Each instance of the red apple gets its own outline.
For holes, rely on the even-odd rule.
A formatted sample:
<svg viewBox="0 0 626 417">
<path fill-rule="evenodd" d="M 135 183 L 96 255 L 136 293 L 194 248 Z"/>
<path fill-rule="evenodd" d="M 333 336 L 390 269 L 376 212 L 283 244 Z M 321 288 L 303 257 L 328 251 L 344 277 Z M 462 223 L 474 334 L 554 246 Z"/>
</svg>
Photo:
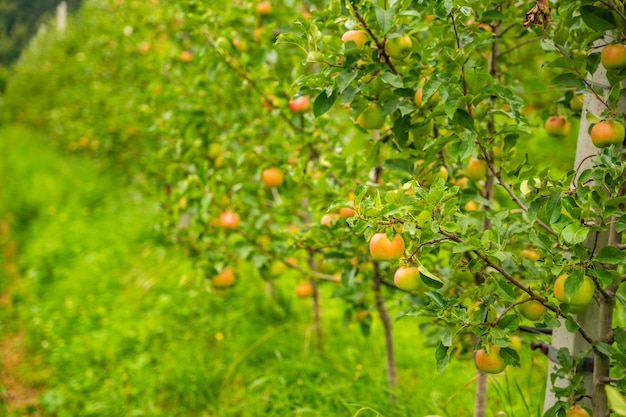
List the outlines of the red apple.
<svg viewBox="0 0 626 417">
<path fill-rule="evenodd" d="M 397 269 L 394 275 L 394 282 L 397 287 L 405 291 L 415 291 L 423 288 L 423 284 L 420 277 L 420 273 L 418 268 L 413 266 L 405 266 Z"/>
<path fill-rule="evenodd" d="M 259 15 L 267 15 L 271 13 L 272 11 L 272 7 L 271 2 L 267 1 L 259 1 L 256 6 L 256 10 Z"/>
<path fill-rule="evenodd" d="M 621 122 L 605 120 L 594 124 L 590 131 L 590 135 L 593 145 L 599 148 L 604 148 L 613 145 L 618 146 L 622 144 L 626 134 L 624 125 Z"/>
<path fill-rule="evenodd" d="M 235 212 L 231 210 L 226 210 L 220 214 L 219 221 L 219 225 L 223 228 L 237 228 L 240 222 L 240 216 Z"/>
<path fill-rule="evenodd" d="M 610 44 L 605 46 L 601 53 L 601 61 L 603 66 L 607 69 L 618 69 L 626 67 L 626 45 L 622 44 Z"/>
<path fill-rule="evenodd" d="M 392 241 L 385 233 L 375 233 L 370 240 L 369 245 L 370 253 L 375 260 L 382 261 L 390 261 L 399 259 L 404 253 L 405 246 L 403 238 L 400 234 L 396 234 Z"/>
<path fill-rule="evenodd" d="M 230 267 L 226 267 L 216 275 L 212 279 L 213 285 L 216 287 L 227 287 L 233 285 L 235 281 L 234 271 Z"/>
<path fill-rule="evenodd" d="M 495 374 L 502 372 L 506 368 L 506 364 L 500 355 L 500 349 L 497 345 L 490 344 L 488 351 L 484 348 L 476 351 L 474 356 L 475 358 L 476 367 L 480 370 L 486 373 Z"/>
<path fill-rule="evenodd" d="M 544 127 L 547 133 L 551 136 L 556 137 L 560 137 L 567 136 L 571 129 L 570 123 L 564 117 L 558 116 L 550 116 L 545 122 Z"/>
<path fill-rule="evenodd" d="M 305 111 L 309 109 L 310 105 L 310 100 L 308 96 L 300 96 L 300 97 L 292 99 L 289 102 L 289 108 L 292 112 L 297 113 L 305 112 Z"/>
<path fill-rule="evenodd" d="M 578 405 L 573 405 L 573 406 L 567 409 L 566 412 L 566 417 L 587 417 L 591 416 L 589 414 L 582 406 Z"/>
<path fill-rule="evenodd" d="M 268 168 L 262 171 L 262 181 L 266 187 L 272 188 L 273 187 L 278 187 L 283 183 L 284 177 L 283 172 L 279 168 L 273 167 L 272 168 Z"/>
<path fill-rule="evenodd" d="M 350 30 L 345 32 L 342 37 L 342 41 L 345 43 L 352 41 L 357 45 L 357 48 L 362 48 L 367 40 L 367 35 L 366 31 L 362 30 Z"/>
</svg>

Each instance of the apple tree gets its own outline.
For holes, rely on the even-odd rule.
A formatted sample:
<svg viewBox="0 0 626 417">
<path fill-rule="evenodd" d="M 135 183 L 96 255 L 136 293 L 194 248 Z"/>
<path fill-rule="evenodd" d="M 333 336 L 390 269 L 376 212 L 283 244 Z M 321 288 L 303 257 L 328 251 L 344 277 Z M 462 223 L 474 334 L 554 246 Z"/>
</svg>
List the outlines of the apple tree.
<svg viewBox="0 0 626 417">
<path fill-rule="evenodd" d="M 298 85 L 315 95 L 316 116 L 348 114 L 359 128 L 371 134 L 360 163 L 373 172 L 377 182 L 357 185 L 353 202 L 357 215 L 350 219 L 344 233 L 362 235 L 365 241 L 380 232 L 403 237 L 407 247 L 402 260 L 382 264 L 387 276 L 400 265 L 416 266 L 429 291 L 415 296 L 407 314 L 432 318 L 431 332 L 439 337 L 436 359 L 442 368 L 453 354 L 455 341 L 469 334 L 475 339 L 476 365 L 482 372 L 499 372 L 507 365 L 521 365 L 510 339 L 525 317 L 538 327 L 560 329 L 579 335 L 591 347 L 585 352 L 558 351 L 561 367 L 552 378 L 570 376 L 567 386 L 553 389 L 559 399 L 545 413 L 562 415 L 590 395 L 594 415 L 609 415 L 604 387 L 610 384 L 624 389 L 621 378 L 625 357 L 623 310 L 616 308 L 625 260 L 622 242 L 624 164 L 622 151 L 624 116 L 622 82 L 625 73 L 620 54 L 626 18 L 618 2 L 570 2 L 551 7 L 547 1 L 538 1 L 524 9 L 512 1 L 481 2 L 473 1 L 353 1 L 332 3 L 310 23 L 301 25 L 301 34 L 284 34 L 278 41 L 297 45 L 318 64 L 319 72 L 298 79 Z M 581 126 L 595 125 L 579 132 L 579 141 L 602 147 L 561 175 L 553 175 L 554 167 L 517 153 L 538 129 L 525 100 L 537 84 L 522 67 L 538 60 L 537 73 L 548 79 L 545 100 L 566 89 L 566 96 L 552 102 L 551 116 L 574 113 L 579 94 L 585 95 Z M 595 371 L 592 390 L 585 390 L 575 364 L 590 352 L 594 354 Z M 586 79 L 601 67 L 608 69 L 605 83 Z M 568 120 L 557 130 L 545 123 L 549 134 L 567 136 Z M 478 388 L 475 415 L 484 413 L 483 389 Z M 592 321 L 584 320 L 585 311 L 601 311 Z M 587 107 L 593 98 L 602 105 L 590 111 Z M 338 200 L 329 209 L 352 203 Z M 595 132 L 606 119 L 602 134 Z M 340 147 L 344 137 L 333 138 Z M 608 63 L 601 55 L 612 56 Z"/>
</svg>

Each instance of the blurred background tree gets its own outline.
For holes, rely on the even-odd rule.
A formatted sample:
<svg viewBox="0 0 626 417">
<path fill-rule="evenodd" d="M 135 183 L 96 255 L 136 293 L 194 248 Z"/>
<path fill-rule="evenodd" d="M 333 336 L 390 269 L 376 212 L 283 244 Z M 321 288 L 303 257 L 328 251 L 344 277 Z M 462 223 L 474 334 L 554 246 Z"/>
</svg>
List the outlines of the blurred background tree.
<svg viewBox="0 0 626 417">
<path fill-rule="evenodd" d="M 35 1 L 27 0 L 0 0 L 0 66 L 8 66 L 13 62 L 18 59 L 22 48 L 26 46 L 28 41 L 36 32 L 42 23 L 53 14 L 60 0 L 39 0 Z M 76 10 L 80 5 L 82 0 L 66 0 L 69 11 Z"/>
</svg>

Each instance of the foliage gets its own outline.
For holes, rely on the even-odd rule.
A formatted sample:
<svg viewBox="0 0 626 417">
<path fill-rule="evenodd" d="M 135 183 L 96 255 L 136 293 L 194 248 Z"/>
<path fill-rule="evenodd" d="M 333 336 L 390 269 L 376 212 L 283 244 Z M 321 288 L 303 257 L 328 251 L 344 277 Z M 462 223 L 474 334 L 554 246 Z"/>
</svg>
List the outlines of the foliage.
<svg viewBox="0 0 626 417">
<path fill-rule="evenodd" d="M 12 63 L 17 60 L 22 50 L 33 36 L 45 23 L 47 19 L 57 6 L 59 2 L 56 0 L 39 0 L 35 1 L 15 0 L 2 0 L 0 3 L 0 66 L 8 66 Z M 81 3 L 80 0 L 67 0 L 68 8 L 71 10 L 77 9 Z"/>
<path fill-rule="evenodd" d="M 252 1 L 241 1 L 219 6 L 197 2 L 174 4 L 131 1 L 86 3 L 72 32 L 62 39 L 47 36 L 36 39 L 10 82 L 5 106 L 11 119 L 54 128 L 56 141 L 63 149 L 89 152 L 104 166 L 122 165 L 137 181 L 161 194 L 162 208 L 159 231 L 166 240 L 178 244 L 193 261 L 196 273 L 209 279 L 231 265 L 271 284 L 295 272 L 314 282 L 338 282 L 333 295 L 345 301 L 346 318 L 360 310 L 376 308 L 384 319 L 386 302 L 403 305 L 403 315 L 414 316 L 436 349 L 435 359 L 442 370 L 458 352 L 495 344 L 508 365 L 521 365 L 519 355 L 511 346 L 511 338 L 523 322 L 515 308 L 523 297 L 541 302 L 549 309 L 534 326 L 553 329 L 563 325 L 592 343 L 596 354 L 623 366 L 626 348 L 621 337 L 595 336 L 552 294 L 556 277 L 567 272 L 566 298 L 579 289 L 587 274 L 595 281 L 597 303 L 607 308 L 617 335 L 624 322 L 623 307 L 614 308 L 626 261 L 622 252 L 624 149 L 611 147 L 598 152 L 591 169 L 572 169 L 575 133 L 550 139 L 541 130 L 547 116 L 565 115 L 576 125 L 580 114 L 571 101 L 581 91 L 601 104 L 602 110 L 582 121 L 610 119 L 624 123 L 623 109 L 618 107 L 625 70 L 608 71 L 609 87 L 584 82 L 586 72 L 595 72 L 607 30 L 619 38 L 626 22 L 616 2 L 573 1 L 556 5 L 551 14 L 539 7 L 528 14 L 511 1 L 350 1 L 276 3 L 269 14 L 259 12 Z M 400 262 L 373 262 L 367 251 L 367 241 L 374 233 L 401 234 L 407 248 Z M 398 265 L 417 265 L 428 291 L 383 293 Z M 287 175 L 279 187 L 264 187 L 260 173 L 267 167 L 278 167 Z M 412 54 L 402 60 L 385 44 L 409 35 Z M 579 400 L 578 380 L 573 378 L 553 412 Z M 594 249 L 586 238 L 613 229 L 615 245 Z M 364 46 L 342 41 L 343 32 L 355 29 L 368 33 Z M 236 211 L 242 221 L 233 229 L 220 226 L 220 212 Z M 311 98 L 311 110 L 293 111 L 288 102 L 303 95 Z M 562 353 L 563 376 L 576 368 Z M 523 27 L 529 16 L 543 24 Z M 620 378 L 622 366 L 616 366 L 610 376 Z"/>
</svg>

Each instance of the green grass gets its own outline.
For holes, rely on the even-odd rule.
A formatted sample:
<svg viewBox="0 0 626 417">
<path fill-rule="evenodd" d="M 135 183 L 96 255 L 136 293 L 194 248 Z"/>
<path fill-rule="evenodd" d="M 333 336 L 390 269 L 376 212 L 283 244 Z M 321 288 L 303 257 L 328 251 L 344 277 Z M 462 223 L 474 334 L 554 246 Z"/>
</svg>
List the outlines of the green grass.
<svg viewBox="0 0 626 417">
<path fill-rule="evenodd" d="M 238 284 L 228 291 L 216 292 L 177 248 L 164 246 L 153 232 L 153 225 L 158 222 L 158 206 L 150 196 L 139 194 L 132 181 L 113 171 L 98 171 L 90 161 L 52 150 L 43 136 L 18 127 L 0 129 L 0 219 L 10 219 L 13 237 L 18 243 L 20 279 L 9 281 L 6 274 L 0 278 L 1 287 L 10 292 L 10 303 L 2 313 L 1 337 L 8 338 L 22 327 L 27 333 L 25 358 L 40 358 L 15 369 L 26 384 L 42 386 L 37 406 L 28 410 L 15 410 L 12 416 L 185 416 L 424 416 L 430 414 L 445 416 L 472 416 L 474 367 L 470 361 L 454 361 L 440 374 L 436 372 L 433 349 L 426 349 L 415 318 L 394 321 L 400 386 L 397 406 L 390 405 L 386 389 L 381 322 L 374 317 L 371 337 L 364 337 L 356 324 L 344 326 L 342 301 L 332 298 L 333 285 L 322 286 L 323 320 L 323 350 L 317 351 L 311 320 L 310 301 L 295 298 L 292 279 L 278 280 L 274 299 L 264 296 L 264 283 L 243 267 L 237 271 Z M 509 416 L 535 415 L 543 397 L 545 360 L 526 350 L 523 354 L 525 369 L 508 369 L 505 374 L 491 378 L 488 416 L 502 410 Z M 392 313 L 400 312 L 402 305 L 391 305 Z"/>
</svg>

